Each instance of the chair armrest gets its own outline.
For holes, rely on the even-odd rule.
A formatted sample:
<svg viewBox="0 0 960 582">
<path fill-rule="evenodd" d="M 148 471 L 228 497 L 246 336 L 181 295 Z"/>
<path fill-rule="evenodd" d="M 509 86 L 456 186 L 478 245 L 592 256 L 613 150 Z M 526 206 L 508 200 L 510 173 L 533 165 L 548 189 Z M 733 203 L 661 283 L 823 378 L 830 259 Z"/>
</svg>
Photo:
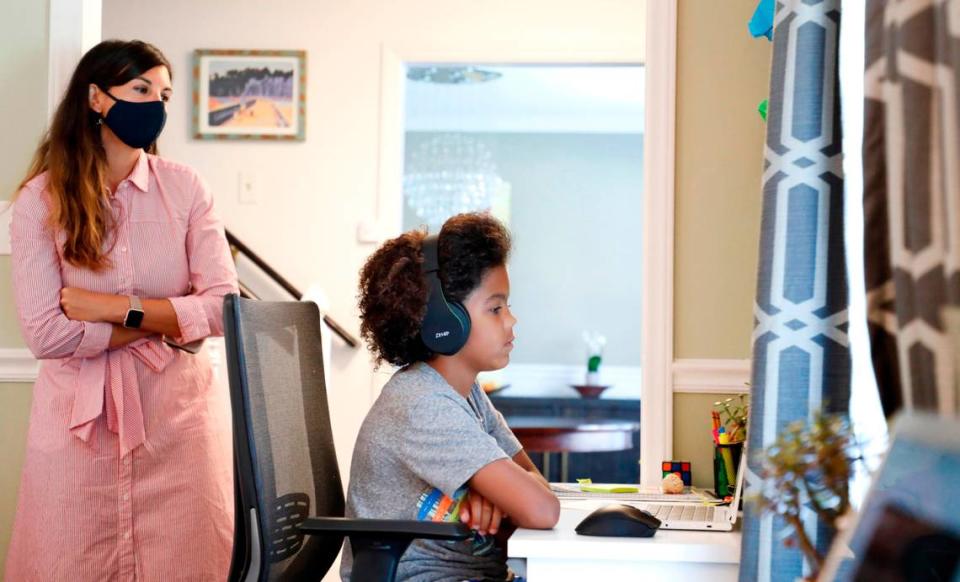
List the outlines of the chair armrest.
<svg viewBox="0 0 960 582">
<path fill-rule="evenodd" d="M 410 520 L 388 520 L 353 518 L 321 517 L 323 518 L 307 518 L 300 526 L 301 531 L 310 534 L 337 534 L 347 536 L 359 535 L 374 538 L 382 537 L 418 539 L 428 539 L 452 541 L 461 541 L 470 538 L 472 533 L 466 524 L 460 523 L 434 522 Z"/>
<path fill-rule="evenodd" d="M 299 527 L 300 531 L 310 534 L 349 536 L 354 562 L 350 577 L 351 582 L 391 582 L 395 579 L 399 562 L 410 543 L 415 539 L 427 539 L 451 541 L 462 541 L 472 537 L 472 531 L 463 523 L 430 522 L 410 520 L 387 520 L 331 517 L 307 518 Z"/>
</svg>

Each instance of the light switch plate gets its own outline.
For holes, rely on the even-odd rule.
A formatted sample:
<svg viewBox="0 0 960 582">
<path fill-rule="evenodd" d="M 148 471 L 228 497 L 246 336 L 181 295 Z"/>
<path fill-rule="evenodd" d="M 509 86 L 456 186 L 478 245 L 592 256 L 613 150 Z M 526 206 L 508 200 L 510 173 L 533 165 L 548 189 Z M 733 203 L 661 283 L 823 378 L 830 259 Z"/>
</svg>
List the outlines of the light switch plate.
<svg viewBox="0 0 960 582">
<path fill-rule="evenodd" d="M 368 219 L 359 221 L 357 226 L 356 237 L 358 243 L 367 244 L 379 244 L 384 238 L 382 225 L 376 219 Z"/>
</svg>

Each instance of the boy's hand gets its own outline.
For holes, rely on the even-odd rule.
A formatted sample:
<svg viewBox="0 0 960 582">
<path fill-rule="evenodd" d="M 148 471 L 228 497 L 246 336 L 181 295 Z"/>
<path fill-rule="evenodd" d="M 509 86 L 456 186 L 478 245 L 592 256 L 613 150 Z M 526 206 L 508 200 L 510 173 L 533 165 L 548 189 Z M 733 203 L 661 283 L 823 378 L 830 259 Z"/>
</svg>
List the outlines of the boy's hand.
<svg viewBox="0 0 960 582">
<path fill-rule="evenodd" d="M 482 535 L 496 534 L 499 528 L 501 520 L 506 516 L 503 512 L 480 494 L 470 489 L 460 511 L 460 520 Z"/>
</svg>

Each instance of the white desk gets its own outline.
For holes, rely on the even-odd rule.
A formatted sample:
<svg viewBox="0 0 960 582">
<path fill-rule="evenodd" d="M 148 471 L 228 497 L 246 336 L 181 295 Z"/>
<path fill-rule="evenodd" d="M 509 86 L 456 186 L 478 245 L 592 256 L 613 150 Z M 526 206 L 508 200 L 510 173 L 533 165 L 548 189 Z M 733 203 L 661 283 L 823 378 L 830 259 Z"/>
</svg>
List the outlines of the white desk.
<svg viewBox="0 0 960 582">
<path fill-rule="evenodd" d="M 578 523 L 593 510 L 607 501 L 562 501 L 560 520 L 553 530 L 518 529 L 509 540 L 508 547 L 509 558 L 526 560 L 526 577 L 529 582 L 580 582 L 584 580 L 625 581 L 635 582 L 643 577 L 664 580 L 694 579 L 715 582 L 737 582 L 741 532 L 704 532 L 669 530 L 660 530 L 651 538 L 631 538 L 579 536 L 574 530 Z"/>
</svg>

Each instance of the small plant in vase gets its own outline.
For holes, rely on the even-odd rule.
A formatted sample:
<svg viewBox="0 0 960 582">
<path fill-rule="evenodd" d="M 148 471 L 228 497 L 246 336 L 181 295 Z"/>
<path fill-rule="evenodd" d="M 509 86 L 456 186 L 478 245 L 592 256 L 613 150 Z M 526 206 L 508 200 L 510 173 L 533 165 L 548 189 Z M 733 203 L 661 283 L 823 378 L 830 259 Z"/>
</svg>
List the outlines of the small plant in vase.
<svg viewBox="0 0 960 582">
<path fill-rule="evenodd" d="M 585 381 L 585 385 L 592 386 L 597 386 L 601 385 L 600 378 L 600 367 L 602 362 L 603 352 L 606 342 L 606 338 L 598 333 L 583 331 L 583 338 L 587 345 L 587 352 L 588 356 L 587 367 L 587 371 Z"/>
<path fill-rule="evenodd" d="M 584 384 L 575 384 L 571 386 L 584 398 L 598 399 L 600 394 L 609 387 L 600 384 L 600 367 L 602 363 L 603 353 L 603 349 L 606 343 L 606 338 L 598 333 L 583 331 L 583 338 L 587 345 L 587 370 Z"/>
<path fill-rule="evenodd" d="M 851 425 L 843 416 L 818 413 L 809 424 L 799 421 L 789 424 L 772 445 L 763 451 L 761 477 L 763 481 L 761 491 L 755 499 L 761 512 L 771 513 L 780 516 L 793 531 L 783 542 L 788 546 L 798 546 L 810 568 L 810 580 L 815 579 L 823 564 L 824 556 L 807 534 L 801 517 L 804 509 L 811 509 L 833 535 L 837 532 L 838 524 L 850 508 L 849 485 L 855 462 L 862 459 Z"/>
</svg>

